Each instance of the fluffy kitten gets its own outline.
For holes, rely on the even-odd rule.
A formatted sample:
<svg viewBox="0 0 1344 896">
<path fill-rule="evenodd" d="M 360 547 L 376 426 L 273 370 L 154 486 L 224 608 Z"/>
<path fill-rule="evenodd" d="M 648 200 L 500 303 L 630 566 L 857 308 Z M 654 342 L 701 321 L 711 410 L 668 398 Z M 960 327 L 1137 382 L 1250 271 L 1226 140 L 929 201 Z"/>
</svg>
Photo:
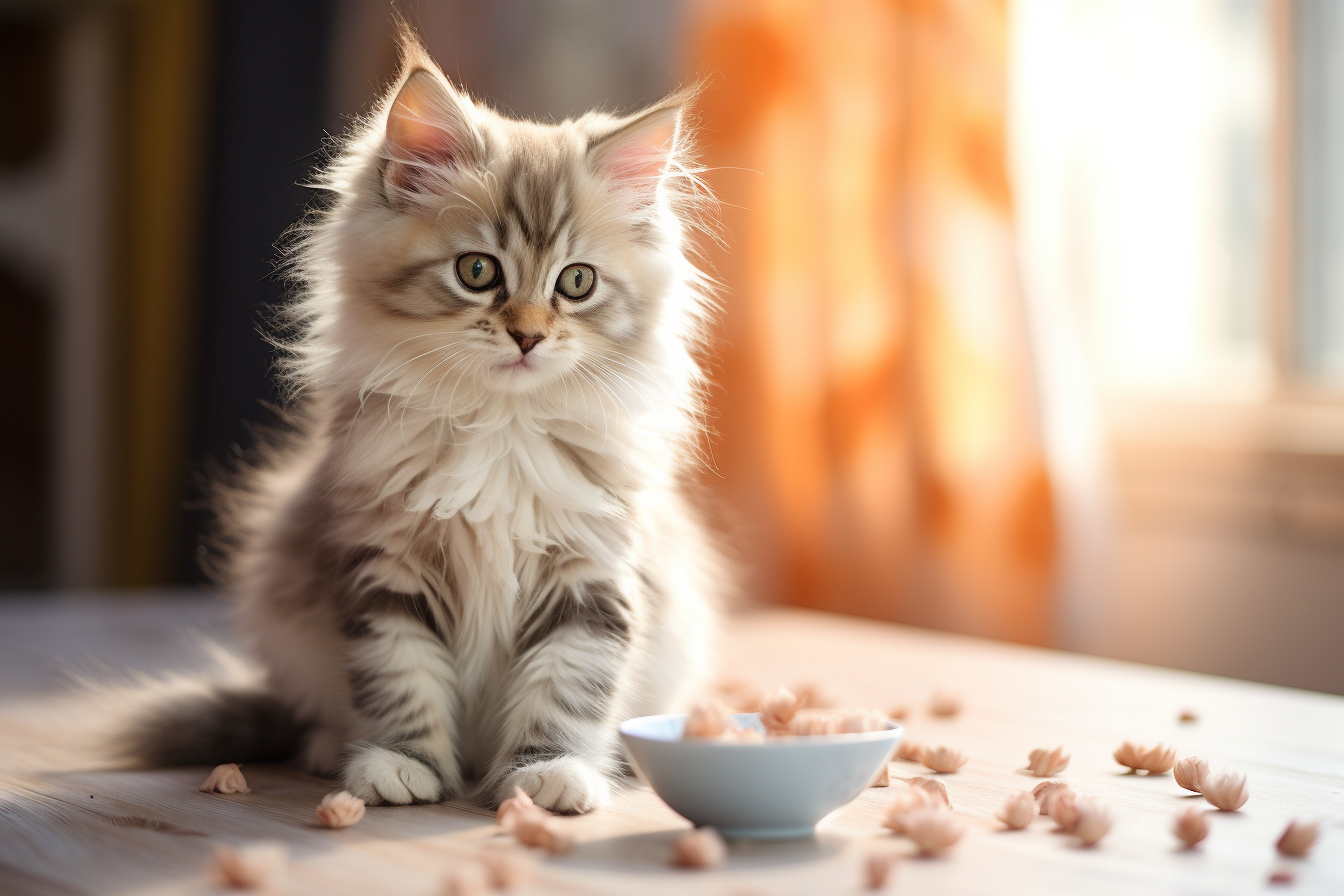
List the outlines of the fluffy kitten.
<svg viewBox="0 0 1344 896">
<path fill-rule="evenodd" d="M 213 761 L 222 735 L 245 753 L 237 727 L 255 727 L 260 753 L 272 752 L 281 718 L 303 723 L 302 754 L 311 771 L 338 774 L 344 787 L 373 805 L 438 801 L 470 792 L 497 801 L 519 785 L 545 808 L 580 813 L 603 803 L 620 764 L 615 726 L 627 716 L 671 710 L 701 678 L 711 646 L 714 595 L 723 581 L 715 552 L 682 490 L 694 449 L 702 381 L 693 353 L 705 319 L 705 280 L 686 256 L 698 188 L 691 172 L 680 95 L 620 120 L 597 112 L 551 126 L 507 119 L 457 92 L 414 40 L 406 40 L 401 78 L 322 177 L 336 202 L 307 229 L 294 261 L 305 290 L 295 310 L 303 335 L 290 349 L 299 436 L 229 498 L 224 525 L 236 544 L 228 579 L 267 676 L 268 696 L 231 691 L 143 722 L 138 736 L 152 759 Z"/>
</svg>

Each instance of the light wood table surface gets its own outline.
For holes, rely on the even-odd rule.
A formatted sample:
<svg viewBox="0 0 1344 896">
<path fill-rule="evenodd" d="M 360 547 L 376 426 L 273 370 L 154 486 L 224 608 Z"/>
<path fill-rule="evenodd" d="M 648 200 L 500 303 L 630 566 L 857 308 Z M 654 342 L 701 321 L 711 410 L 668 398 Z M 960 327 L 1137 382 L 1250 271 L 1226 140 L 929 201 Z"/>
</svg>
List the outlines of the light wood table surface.
<svg viewBox="0 0 1344 896">
<path fill-rule="evenodd" d="M 1015 646 L 812 612 L 770 609 L 733 618 L 725 654 L 730 671 L 767 685 L 815 682 L 844 705 L 912 706 L 907 735 L 920 742 L 953 744 L 972 758 L 959 773 L 941 776 L 970 832 L 944 859 L 914 859 L 912 845 L 878 826 L 886 805 L 920 767 L 895 760 L 892 788 L 872 788 L 821 824 L 814 839 L 781 843 L 733 843 L 726 865 L 709 872 L 674 870 L 665 864 L 673 841 L 688 826 L 644 786 L 631 783 L 608 809 L 566 822 L 580 842 L 569 856 L 542 859 L 537 878 L 518 893 L 611 894 L 815 894 L 860 892 L 863 856 L 884 848 L 911 857 L 901 861 L 887 891 L 901 894 L 1344 893 L 1344 698 Z M 247 766 L 251 795 L 198 794 L 206 769 L 121 771 L 94 761 L 103 706 L 98 699 L 65 697 L 66 668 L 99 680 L 114 670 L 187 668 L 200 662 L 199 633 L 230 641 L 219 604 L 198 597 L 141 596 L 0 599 L 0 893 L 215 893 L 205 872 L 214 843 L 272 839 L 286 842 L 294 859 L 282 891 L 300 894 L 437 894 L 446 870 L 502 836 L 488 812 L 458 804 L 371 809 L 360 825 L 332 832 L 314 825 L 312 809 L 332 784 L 279 767 Z M 1207 804 L 1177 787 L 1172 778 L 1123 775 L 1110 754 L 1122 740 L 1159 741 L 1249 774 L 1251 799 L 1240 813 L 1214 813 L 1210 838 L 1196 851 L 1180 851 L 1170 831 L 1177 810 Z M 1038 783 L 1020 770 L 1030 749 L 1060 744 L 1074 756 L 1062 779 L 1112 806 L 1117 824 L 1097 849 L 1082 849 L 1042 818 L 1023 832 L 1006 832 L 992 816 L 1007 796 Z M 1322 841 L 1305 861 L 1280 860 L 1272 845 L 1289 818 L 1322 819 Z M 954 719 L 934 719 L 926 708 L 936 687 L 961 694 L 965 709 Z M 1269 872 L 1287 865 L 1297 876 L 1292 887 L 1270 886 Z M 1181 724 L 1177 715 L 1186 706 L 1199 712 L 1198 722 Z"/>
</svg>

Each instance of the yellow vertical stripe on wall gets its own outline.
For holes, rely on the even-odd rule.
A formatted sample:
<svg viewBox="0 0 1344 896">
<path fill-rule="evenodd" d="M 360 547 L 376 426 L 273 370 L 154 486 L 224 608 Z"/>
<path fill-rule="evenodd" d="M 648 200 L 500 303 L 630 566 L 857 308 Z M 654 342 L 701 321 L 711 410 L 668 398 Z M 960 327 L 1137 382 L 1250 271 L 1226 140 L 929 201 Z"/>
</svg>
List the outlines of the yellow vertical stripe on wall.
<svg viewBox="0 0 1344 896">
<path fill-rule="evenodd" d="M 123 232 L 118 236 L 123 255 L 118 348 L 121 363 L 118 447 L 114 468 L 110 569 L 114 584 L 137 585 L 167 581 L 172 577 L 181 506 L 190 369 L 188 365 L 193 319 L 204 117 L 207 4 L 201 0 L 144 0 L 127 7 L 126 111 L 121 204 Z"/>
</svg>

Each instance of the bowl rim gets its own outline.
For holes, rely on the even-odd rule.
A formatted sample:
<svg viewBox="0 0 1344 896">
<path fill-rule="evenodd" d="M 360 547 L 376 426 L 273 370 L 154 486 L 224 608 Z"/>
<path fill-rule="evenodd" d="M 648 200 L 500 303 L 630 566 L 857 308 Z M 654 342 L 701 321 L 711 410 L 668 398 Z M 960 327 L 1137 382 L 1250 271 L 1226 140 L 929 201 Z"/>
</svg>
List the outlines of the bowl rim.
<svg viewBox="0 0 1344 896">
<path fill-rule="evenodd" d="M 885 729 L 867 732 L 845 733 L 829 735 L 792 735 L 769 739 L 760 743 L 725 741 L 708 738 L 672 738 L 651 736 L 632 729 L 643 724 L 651 724 L 671 719 L 686 719 L 687 713 L 671 713 L 634 717 L 620 723 L 619 732 L 622 737 L 652 744 L 677 744 L 689 749 L 723 748 L 769 750 L 850 743 L 864 743 L 896 738 L 903 734 L 903 727 L 898 721 L 887 719 Z M 759 713 L 733 713 L 734 717 L 749 716 L 759 720 Z"/>
</svg>

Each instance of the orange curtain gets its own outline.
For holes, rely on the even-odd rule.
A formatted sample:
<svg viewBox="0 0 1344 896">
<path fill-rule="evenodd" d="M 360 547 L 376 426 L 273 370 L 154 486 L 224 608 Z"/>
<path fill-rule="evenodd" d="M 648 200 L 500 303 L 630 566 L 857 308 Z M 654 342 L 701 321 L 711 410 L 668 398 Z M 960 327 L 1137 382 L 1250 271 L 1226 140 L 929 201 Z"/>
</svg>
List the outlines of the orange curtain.
<svg viewBox="0 0 1344 896">
<path fill-rule="evenodd" d="M 700 108 L 708 181 L 721 198 L 728 248 L 710 251 L 710 261 L 726 287 L 715 366 L 712 485 L 726 500 L 754 597 L 1033 643 L 1051 641 L 1056 539 L 1051 483 L 1044 461 L 1028 338 L 1013 247 L 1012 196 L 1006 173 L 1006 55 L 1008 11 L 1005 0 L 703 0 L 689 15 L 690 70 L 709 83 Z"/>
</svg>

